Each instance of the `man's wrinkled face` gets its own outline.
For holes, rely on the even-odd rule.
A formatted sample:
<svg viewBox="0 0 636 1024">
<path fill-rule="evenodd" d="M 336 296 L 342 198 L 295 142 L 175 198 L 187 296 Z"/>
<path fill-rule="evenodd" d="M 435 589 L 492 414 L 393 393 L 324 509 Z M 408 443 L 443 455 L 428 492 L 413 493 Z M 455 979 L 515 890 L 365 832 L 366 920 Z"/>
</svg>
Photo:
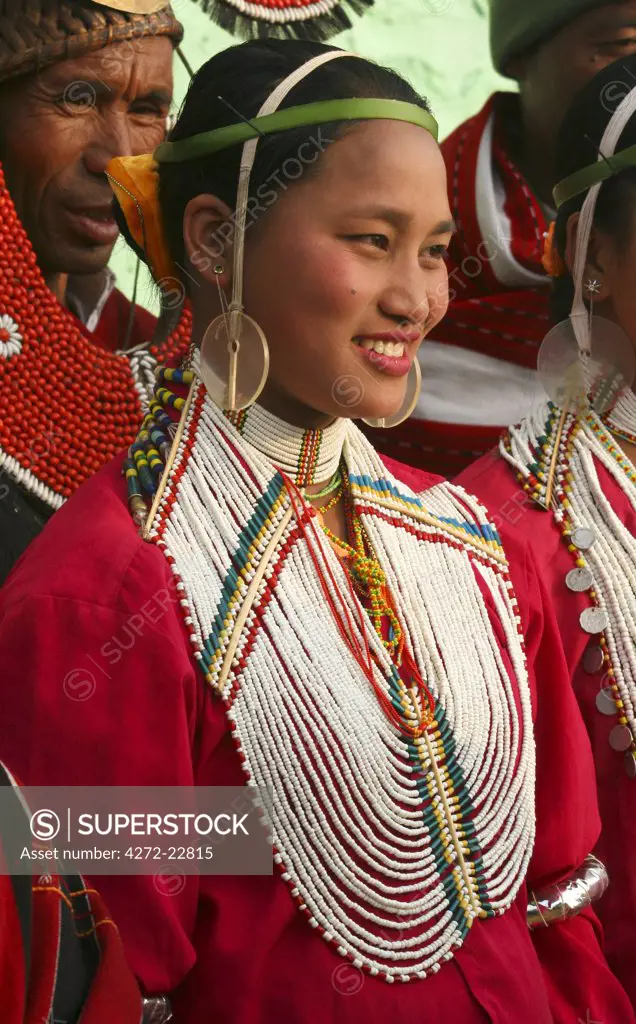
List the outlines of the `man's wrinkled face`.
<svg viewBox="0 0 636 1024">
<path fill-rule="evenodd" d="M 601 70 L 618 58 L 625 57 L 636 51 L 636 0 L 619 0 L 619 2 L 603 3 L 575 19 L 529 54 L 512 61 L 509 68 L 510 73 L 519 80 L 524 110 L 542 130 L 542 135 L 548 140 L 555 139 L 568 107 L 581 88 Z"/>
<path fill-rule="evenodd" d="M 104 170 L 112 157 L 150 152 L 162 141 L 172 96 L 172 42 L 164 37 L 148 37 L 110 46 L 81 58 L 59 62 L 39 72 L 0 86 L 0 155 L 8 187 L 21 220 L 34 247 L 41 270 L 46 275 L 94 273 L 105 268 L 118 233 L 112 214 L 112 193 Z"/>
</svg>

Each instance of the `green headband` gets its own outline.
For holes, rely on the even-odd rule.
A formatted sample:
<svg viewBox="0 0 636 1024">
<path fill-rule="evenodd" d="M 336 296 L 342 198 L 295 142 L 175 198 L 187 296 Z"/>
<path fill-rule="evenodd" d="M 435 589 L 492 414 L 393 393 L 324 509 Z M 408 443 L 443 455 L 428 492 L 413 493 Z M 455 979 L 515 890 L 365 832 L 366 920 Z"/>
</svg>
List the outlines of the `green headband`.
<svg viewBox="0 0 636 1024">
<path fill-rule="evenodd" d="M 276 111 L 271 114 L 240 122 L 196 135 L 183 141 L 162 143 L 155 151 L 154 158 L 159 163 L 178 163 L 200 158 L 264 135 L 294 128 L 340 121 L 384 119 L 411 123 L 426 129 L 437 142 L 439 125 L 430 113 L 413 103 L 388 99 L 351 98 L 314 102 Z"/>
<path fill-rule="evenodd" d="M 594 185 L 608 179 L 626 168 L 636 166 L 636 145 L 632 145 L 611 156 L 601 158 L 596 162 L 577 171 L 557 184 L 553 191 L 553 196 L 557 209 L 573 197 L 589 189 Z"/>
</svg>

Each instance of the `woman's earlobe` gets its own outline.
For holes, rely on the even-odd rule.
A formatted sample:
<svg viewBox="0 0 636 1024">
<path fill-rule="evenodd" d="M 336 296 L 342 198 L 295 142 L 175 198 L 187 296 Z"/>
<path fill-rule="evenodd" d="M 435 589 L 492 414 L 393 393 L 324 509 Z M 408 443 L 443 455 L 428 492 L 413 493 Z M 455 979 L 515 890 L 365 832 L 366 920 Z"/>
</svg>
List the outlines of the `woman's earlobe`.
<svg viewBox="0 0 636 1024">
<path fill-rule="evenodd" d="M 231 284 L 232 276 L 226 261 L 224 262 L 220 261 L 214 263 L 212 268 L 215 280 L 220 292 L 229 288 Z"/>
<path fill-rule="evenodd" d="M 217 280 L 216 266 L 223 266 L 225 279 L 222 284 L 227 285 L 231 263 L 231 229 L 228 223 L 231 217 L 231 209 L 214 195 L 202 194 L 195 197 L 188 203 L 184 212 L 183 229 L 185 251 L 190 264 L 197 269 L 199 276 L 210 281 Z"/>
<path fill-rule="evenodd" d="M 606 264 L 606 251 L 603 247 L 603 237 L 592 227 L 589 238 L 587 258 L 582 277 L 583 283 L 583 293 L 586 300 L 596 303 L 606 301 L 610 296 L 610 292 L 603 269 Z M 578 210 L 569 217 L 566 228 L 566 236 L 565 259 L 569 272 L 573 276 L 580 213 Z"/>
</svg>

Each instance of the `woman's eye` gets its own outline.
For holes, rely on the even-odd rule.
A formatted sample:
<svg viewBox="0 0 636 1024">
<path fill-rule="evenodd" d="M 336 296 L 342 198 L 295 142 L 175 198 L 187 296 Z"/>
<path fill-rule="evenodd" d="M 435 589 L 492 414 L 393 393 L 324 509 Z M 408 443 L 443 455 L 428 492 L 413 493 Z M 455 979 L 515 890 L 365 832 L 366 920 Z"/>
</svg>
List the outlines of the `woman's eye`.
<svg viewBox="0 0 636 1024">
<path fill-rule="evenodd" d="M 426 249 L 426 254 L 430 256 L 435 259 L 441 260 L 445 258 L 448 252 L 448 246 L 441 244 L 437 245 L 431 246 Z"/>
<path fill-rule="evenodd" d="M 389 241 L 387 237 L 381 234 L 375 234 L 371 233 L 367 234 L 348 236 L 351 240 L 366 242 L 379 249 L 387 250 L 389 246 Z"/>
<path fill-rule="evenodd" d="M 600 43 L 600 48 L 607 51 L 633 49 L 636 45 L 636 36 L 631 36 L 627 37 L 622 37 L 612 40 L 607 40 Z"/>
</svg>

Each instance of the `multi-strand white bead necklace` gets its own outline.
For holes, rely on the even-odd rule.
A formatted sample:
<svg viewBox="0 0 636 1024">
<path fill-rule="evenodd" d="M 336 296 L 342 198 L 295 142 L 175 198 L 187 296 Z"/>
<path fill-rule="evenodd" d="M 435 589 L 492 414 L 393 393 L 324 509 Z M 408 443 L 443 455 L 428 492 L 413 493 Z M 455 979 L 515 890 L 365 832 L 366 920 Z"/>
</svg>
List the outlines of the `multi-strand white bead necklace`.
<svg viewBox="0 0 636 1024">
<path fill-rule="evenodd" d="M 434 722 L 414 736 L 406 733 L 420 709 L 349 584 L 343 564 L 318 528 L 313 552 L 302 519 L 313 520 L 308 504 L 297 519 L 284 478 L 264 450 L 296 468 L 307 437 L 261 410 L 250 409 L 239 428 L 215 407 L 195 380 L 147 536 L 161 547 L 177 578 L 194 654 L 207 680 L 222 698 L 249 784 L 272 788 L 272 838 L 276 863 L 309 924 L 357 966 L 390 982 L 424 977 L 441 966 L 462 943 L 475 918 L 503 913 L 512 903 L 524 878 L 534 837 L 534 754 L 529 691 L 518 609 L 502 548 L 481 507 L 459 488 L 443 484 L 426 493 L 426 502 L 392 478 L 355 425 L 340 421 L 312 440 L 329 458 L 322 477 L 343 458 L 353 501 L 386 577 L 411 654 L 434 699 Z M 330 603 L 341 602 L 356 640 L 371 650 L 375 686 L 404 720 L 405 731 L 395 727 L 338 628 Z M 492 617 L 497 617 L 506 638 L 505 654 L 498 641 Z M 491 597 L 491 611 L 485 606 L 480 581 Z M 325 567 L 322 583 L 315 558 Z"/>
<path fill-rule="evenodd" d="M 614 435 L 630 442 L 636 444 L 636 397 L 631 389 L 624 389 L 614 407 L 608 414 L 603 417 L 604 422 Z"/>
<path fill-rule="evenodd" d="M 574 557 L 573 569 L 566 575 L 566 585 L 573 592 L 588 592 L 591 604 L 580 615 L 581 628 L 591 639 L 583 660 L 584 669 L 602 680 L 596 702 L 599 712 L 617 718 L 610 734 L 610 745 L 624 755 L 626 772 L 636 778 L 636 569 L 636 538 L 628 531 L 605 494 L 598 475 L 598 464 L 602 465 L 636 511 L 636 470 L 611 434 L 614 429 L 624 437 L 636 423 L 636 396 L 629 390 L 602 421 L 593 411 L 583 417 L 567 414 L 550 404 L 542 407 L 518 426 L 510 429 L 501 442 L 502 456 L 512 465 L 535 500 L 545 508 L 548 503 Z"/>
</svg>

